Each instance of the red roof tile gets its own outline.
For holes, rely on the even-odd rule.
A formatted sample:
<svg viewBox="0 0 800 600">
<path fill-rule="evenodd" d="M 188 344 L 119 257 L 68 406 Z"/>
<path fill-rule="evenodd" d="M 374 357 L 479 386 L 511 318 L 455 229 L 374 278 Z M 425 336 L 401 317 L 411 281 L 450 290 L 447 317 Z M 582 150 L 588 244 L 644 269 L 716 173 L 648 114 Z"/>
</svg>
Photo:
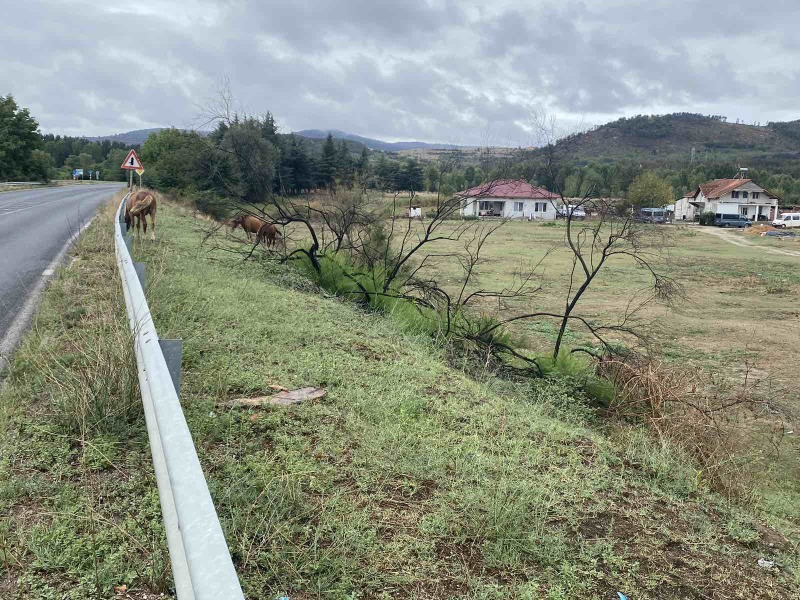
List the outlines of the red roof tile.
<svg viewBox="0 0 800 600">
<path fill-rule="evenodd" d="M 514 180 L 507 179 L 503 180 L 495 180 L 490 182 L 484 183 L 460 193 L 461 196 L 471 198 L 504 198 L 527 199 L 544 199 L 553 200 L 559 198 L 557 194 L 550 192 L 546 189 L 534 186 L 523 180 Z"/>
</svg>

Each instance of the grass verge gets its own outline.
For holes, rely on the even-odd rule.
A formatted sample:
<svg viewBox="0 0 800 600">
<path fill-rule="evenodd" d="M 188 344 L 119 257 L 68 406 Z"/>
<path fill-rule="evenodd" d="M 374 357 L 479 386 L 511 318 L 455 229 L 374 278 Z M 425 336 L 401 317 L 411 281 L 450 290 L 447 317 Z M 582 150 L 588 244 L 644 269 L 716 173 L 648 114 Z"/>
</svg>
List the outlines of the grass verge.
<svg viewBox="0 0 800 600">
<path fill-rule="evenodd" d="M 777 532 L 754 513 L 710 493 L 690 462 L 637 429 L 604 431 L 585 407 L 579 384 L 560 374 L 523 385 L 490 378 L 480 383 L 447 366 L 442 350 L 427 337 L 410 334 L 386 317 L 361 311 L 351 304 L 304 291 L 293 275 L 219 253 L 210 257 L 200 245 L 199 225 L 188 212 L 164 203 L 159 208 L 159 242 L 136 245 L 135 252 L 148 263 L 148 296 L 161 336 L 184 338 L 182 402 L 248 598 L 489 598 L 615 598 L 618 590 L 633 598 L 788 598 L 799 591 L 789 525 Z M 113 586 L 124 583 L 131 594 L 168 591 L 157 503 L 141 417 L 118 411 L 108 421 L 126 426 L 81 430 L 55 400 L 35 361 L 57 361 L 76 327 L 103 335 L 98 319 L 124 325 L 106 219 L 92 227 L 77 253 L 79 260 L 63 272 L 47 295 L 35 328 L 14 359 L 11 384 L 1 400 L 4 408 L 2 511 L 2 597 L 57 597 L 78 588 L 76 597 L 113 596 Z M 328 395 L 321 401 L 286 408 L 232 409 L 226 404 L 231 398 L 269 394 L 269 385 L 327 387 Z M 87 312 L 71 323 L 62 315 L 69 306 L 86 306 Z M 106 393 L 117 401 L 125 396 L 124 377 Z M 775 572 L 757 566 L 761 556 L 778 562 Z"/>
</svg>

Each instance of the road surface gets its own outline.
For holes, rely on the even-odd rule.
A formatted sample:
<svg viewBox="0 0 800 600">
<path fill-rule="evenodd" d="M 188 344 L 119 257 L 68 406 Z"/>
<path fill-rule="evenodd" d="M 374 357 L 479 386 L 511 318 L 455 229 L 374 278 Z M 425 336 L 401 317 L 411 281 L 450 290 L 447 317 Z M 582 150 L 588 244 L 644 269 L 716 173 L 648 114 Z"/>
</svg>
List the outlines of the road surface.
<svg viewBox="0 0 800 600">
<path fill-rule="evenodd" d="M 30 297 L 40 294 L 44 282 L 52 275 L 53 261 L 58 257 L 69 241 L 94 215 L 100 205 L 107 201 L 120 189 L 122 184 L 84 184 L 0 193 L 0 368 L 25 327 L 37 299 Z"/>
</svg>

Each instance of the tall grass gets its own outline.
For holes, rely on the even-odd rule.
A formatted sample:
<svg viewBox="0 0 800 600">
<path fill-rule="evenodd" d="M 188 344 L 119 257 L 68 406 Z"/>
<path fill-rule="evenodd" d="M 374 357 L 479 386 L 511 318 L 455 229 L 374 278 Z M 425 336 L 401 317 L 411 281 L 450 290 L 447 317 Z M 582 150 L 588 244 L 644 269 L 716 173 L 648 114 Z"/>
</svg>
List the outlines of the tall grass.
<svg viewBox="0 0 800 600">
<path fill-rule="evenodd" d="M 372 309 L 387 313 L 407 331 L 414 333 L 436 335 L 442 331 L 442 317 L 437 311 L 427 306 L 423 306 L 404 296 L 398 284 L 394 283 L 384 292 L 384 286 L 388 273 L 382 268 L 359 268 L 345 253 L 328 253 L 319 258 L 320 271 L 315 270 L 307 258 L 301 257 L 295 263 L 300 270 L 321 288 L 333 294 L 350 300 Z"/>
<path fill-rule="evenodd" d="M 66 433 L 76 434 L 83 440 L 106 434 L 124 436 L 130 425 L 141 413 L 132 337 L 118 322 L 110 321 L 98 329 L 74 328 L 68 331 L 68 339 L 63 339 L 56 345 L 48 344 L 46 339 L 42 339 L 37 352 L 28 355 L 35 374 L 32 382 L 46 400 L 49 409 Z"/>
</svg>

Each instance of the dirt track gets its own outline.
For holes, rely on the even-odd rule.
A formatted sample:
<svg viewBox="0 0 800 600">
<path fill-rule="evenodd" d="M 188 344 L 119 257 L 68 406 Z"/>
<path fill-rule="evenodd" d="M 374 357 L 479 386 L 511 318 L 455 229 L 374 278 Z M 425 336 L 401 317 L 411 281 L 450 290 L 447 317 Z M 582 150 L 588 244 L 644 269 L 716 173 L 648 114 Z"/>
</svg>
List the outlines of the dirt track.
<svg viewBox="0 0 800 600">
<path fill-rule="evenodd" d="M 757 248 L 771 254 L 776 254 L 789 256 L 800 257 L 800 250 L 787 250 L 763 246 L 757 244 L 743 237 L 741 237 L 735 233 L 727 230 L 714 227 L 697 227 L 697 230 L 714 235 L 736 246 Z"/>
</svg>

